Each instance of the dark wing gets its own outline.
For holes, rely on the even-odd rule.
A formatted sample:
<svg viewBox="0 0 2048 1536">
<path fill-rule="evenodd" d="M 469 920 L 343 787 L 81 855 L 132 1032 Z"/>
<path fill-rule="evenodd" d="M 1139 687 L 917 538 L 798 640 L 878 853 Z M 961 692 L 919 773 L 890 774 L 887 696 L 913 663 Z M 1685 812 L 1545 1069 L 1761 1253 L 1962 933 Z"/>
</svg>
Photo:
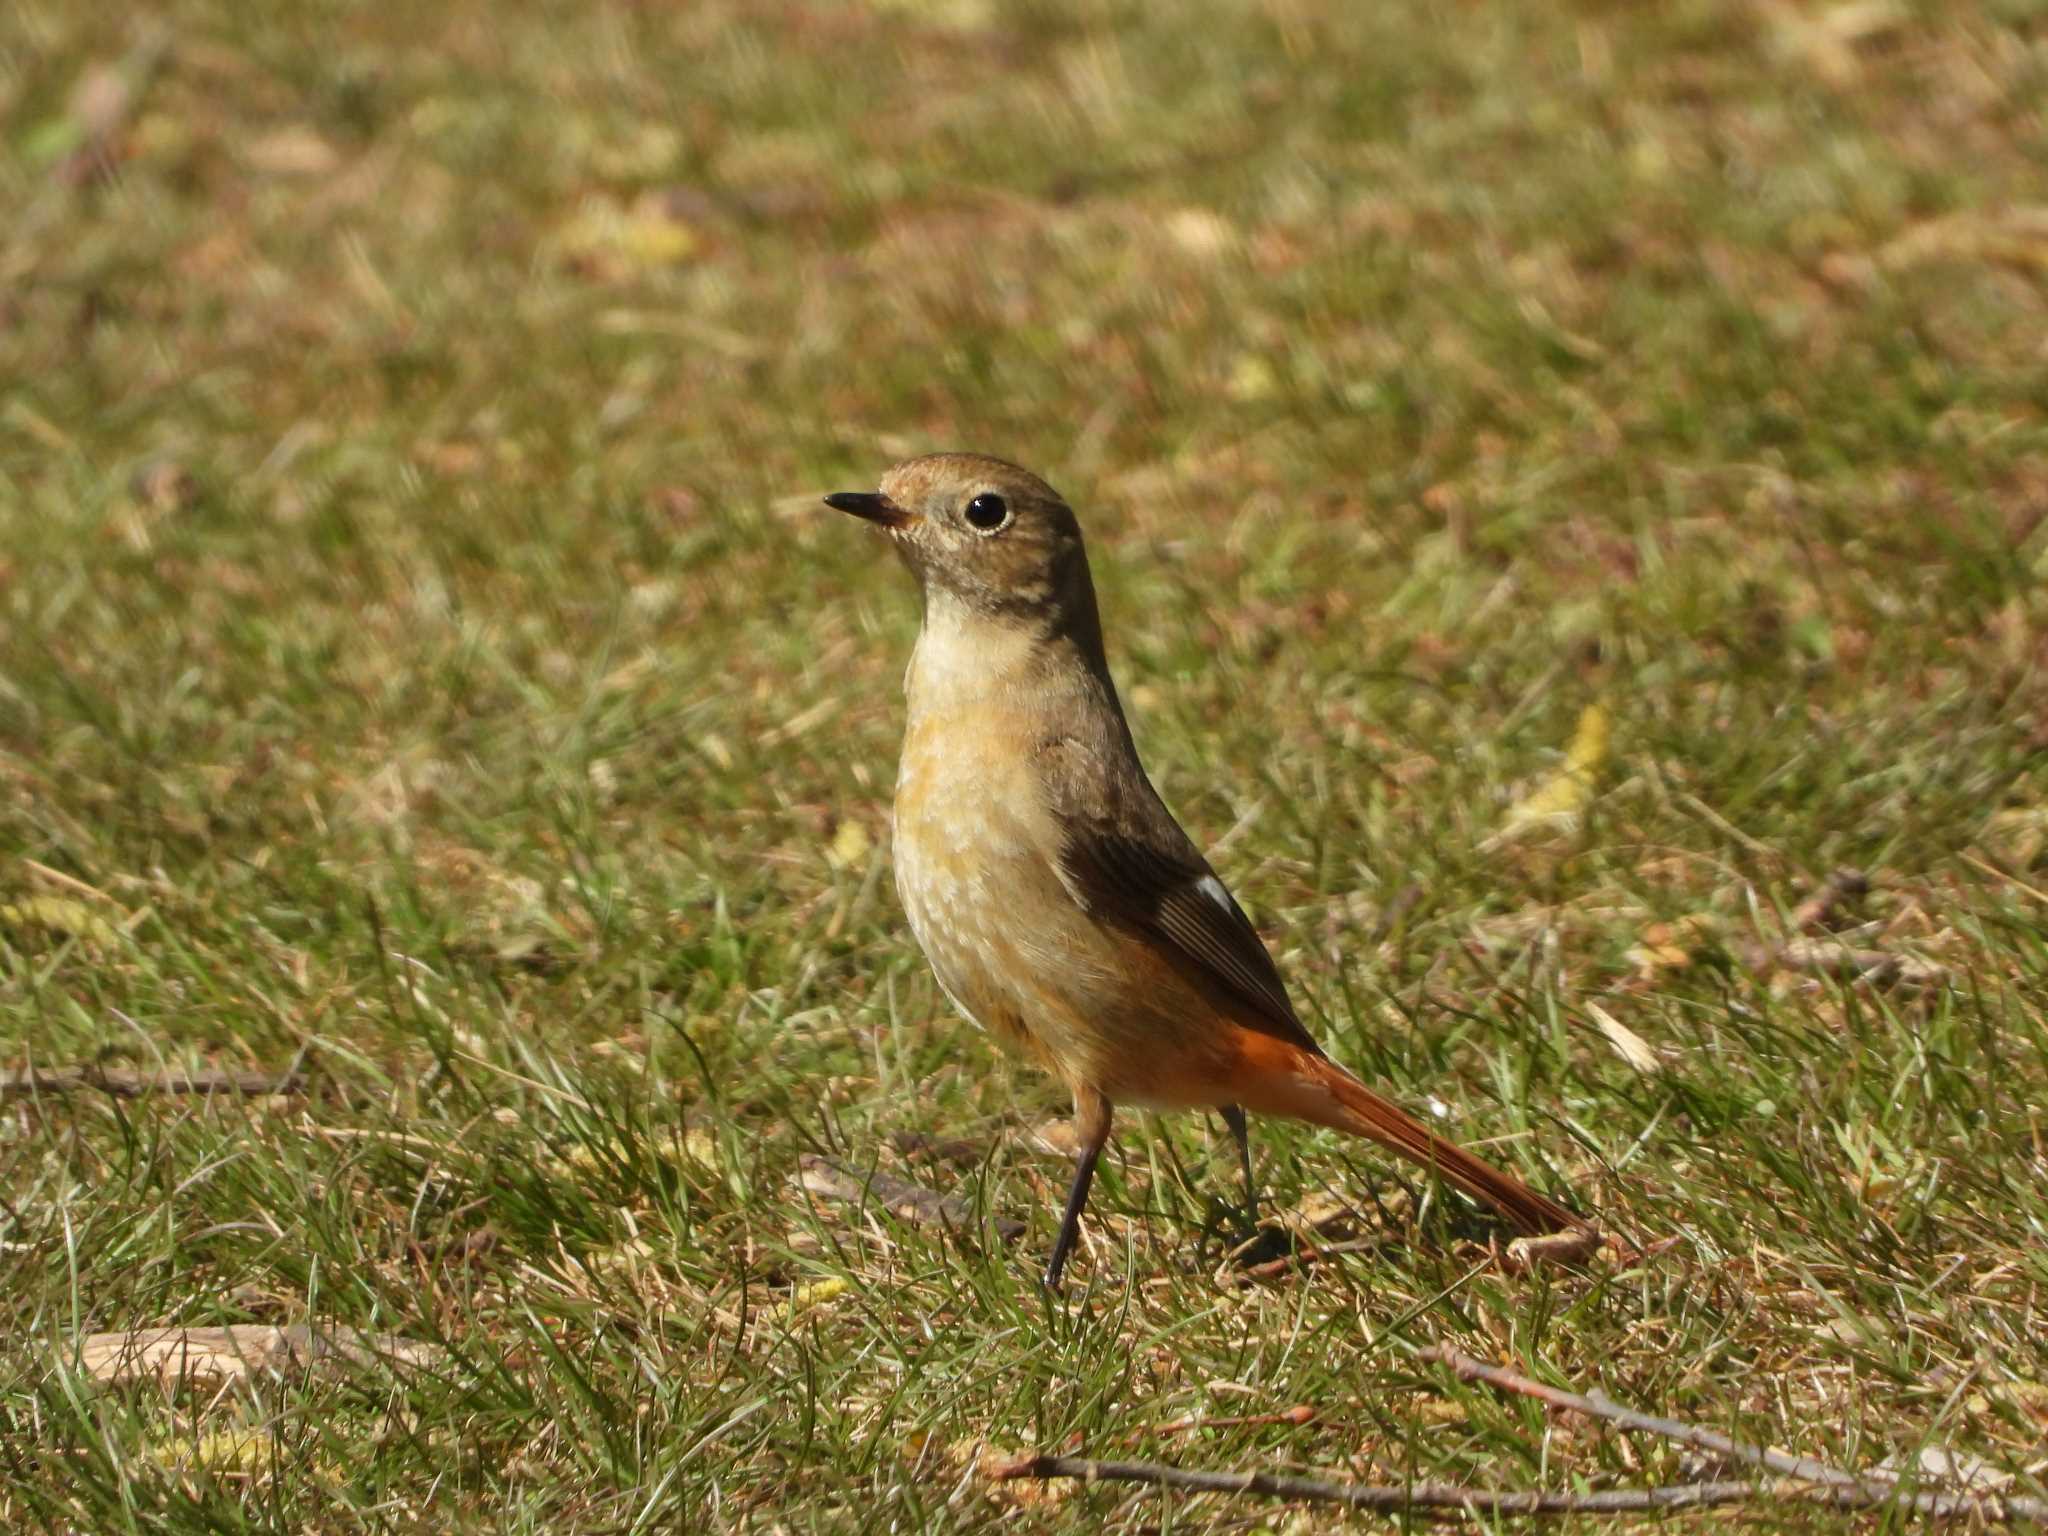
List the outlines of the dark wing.
<svg viewBox="0 0 2048 1536">
<path fill-rule="evenodd" d="M 1081 907 L 1099 921 L 1134 933 L 1160 950 L 1179 970 L 1193 969 L 1220 987 L 1253 1016 L 1245 1022 L 1321 1054 L 1296 1017 L 1275 964 L 1249 919 L 1173 819 L 1133 761 L 1128 775 L 1082 776 L 1099 760 L 1076 744 L 1060 742 L 1041 749 L 1066 760 L 1046 780 L 1060 832 L 1057 867 L 1062 884 Z"/>
</svg>

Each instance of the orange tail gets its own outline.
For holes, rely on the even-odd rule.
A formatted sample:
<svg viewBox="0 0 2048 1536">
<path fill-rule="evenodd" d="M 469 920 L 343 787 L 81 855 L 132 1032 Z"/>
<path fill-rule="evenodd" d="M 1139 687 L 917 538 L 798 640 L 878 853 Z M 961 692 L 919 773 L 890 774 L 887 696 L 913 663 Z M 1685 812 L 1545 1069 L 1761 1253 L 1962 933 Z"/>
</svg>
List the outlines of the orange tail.
<svg viewBox="0 0 2048 1536">
<path fill-rule="evenodd" d="M 1591 1230 L 1590 1222 L 1436 1134 L 1406 1112 L 1375 1093 L 1333 1061 L 1289 1046 L 1289 1072 L 1262 1077 L 1269 1088 L 1291 1077 L 1290 1092 L 1244 1095 L 1245 1107 L 1286 1114 L 1372 1140 L 1441 1175 L 1447 1182 L 1494 1208 L 1524 1233 L 1535 1235 L 1572 1230 Z M 1260 1041 L 1265 1056 L 1279 1042 Z"/>
</svg>

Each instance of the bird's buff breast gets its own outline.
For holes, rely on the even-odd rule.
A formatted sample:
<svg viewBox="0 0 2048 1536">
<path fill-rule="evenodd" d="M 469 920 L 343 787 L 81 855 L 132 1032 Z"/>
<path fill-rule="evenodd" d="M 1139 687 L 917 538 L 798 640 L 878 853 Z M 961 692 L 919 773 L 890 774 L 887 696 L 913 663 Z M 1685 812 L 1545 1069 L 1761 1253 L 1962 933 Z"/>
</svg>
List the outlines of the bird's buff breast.
<svg viewBox="0 0 2048 1536">
<path fill-rule="evenodd" d="M 1061 885 L 1049 853 L 1058 843 L 1033 773 L 1034 735 L 1024 714 L 995 701 L 912 711 L 899 773 L 894 820 L 896 884 L 913 932 L 948 997 L 1006 1048 L 1031 1056 L 1070 1081 L 1092 1078 L 1096 1043 L 1075 1005 L 1077 998 L 1113 982 L 1102 938 Z"/>
</svg>

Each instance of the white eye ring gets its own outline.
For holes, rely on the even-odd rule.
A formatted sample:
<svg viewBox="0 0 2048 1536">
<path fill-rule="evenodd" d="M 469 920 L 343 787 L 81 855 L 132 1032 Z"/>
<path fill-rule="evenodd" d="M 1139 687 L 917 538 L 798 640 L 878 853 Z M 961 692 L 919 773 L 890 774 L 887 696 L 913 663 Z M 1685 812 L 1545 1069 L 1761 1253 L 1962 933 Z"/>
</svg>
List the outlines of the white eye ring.
<svg viewBox="0 0 2048 1536">
<path fill-rule="evenodd" d="M 1012 514 L 1004 498 L 994 492 L 983 492 L 970 500 L 963 511 L 963 518 L 971 529 L 983 535 L 990 535 L 1000 531 L 1012 521 Z"/>
</svg>

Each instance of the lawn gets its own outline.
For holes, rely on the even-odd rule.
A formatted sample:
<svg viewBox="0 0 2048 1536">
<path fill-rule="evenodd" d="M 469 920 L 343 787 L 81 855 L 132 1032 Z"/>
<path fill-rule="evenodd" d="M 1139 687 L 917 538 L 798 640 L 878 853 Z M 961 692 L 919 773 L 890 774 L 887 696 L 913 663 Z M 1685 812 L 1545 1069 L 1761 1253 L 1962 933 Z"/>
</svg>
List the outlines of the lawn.
<svg viewBox="0 0 2048 1536">
<path fill-rule="evenodd" d="M 2048 1494 L 2048 7 L 1922 4 L 989 0 L 104 5 L 18 0 L 0 21 L 0 1523 L 8 1531 L 1301 1531 L 1356 1518 L 1258 1498 L 988 1478 L 994 1461 L 1034 1450 L 1361 1482 L 1598 1490 L 1731 1475 L 1702 1455 L 1461 1381 L 1417 1352 L 1433 1345 L 1844 1467 Z M 1266 934 L 1308 1025 L 1342 1062 L 1616 1234 L 1590 1264 L 1515 1272 L 1486 1217 L 1373 1149 L 1285 1123 L 1253 1127 L 1263 1191 L 1297 1261 L 1245 1269 L 1234 1147 L 1213 1118 L 1122 1116 L 1063 1296 L 1037 1285 L 1066 1181 L 1062 1093 L 952 1013 L 908 937 L 889 875 L 889 806 L 916 595 L 869 531 L 816 505 L 911 452 L 993 452 L 1043 471 L 1087 525 L 1115 670 L 1153 778 Z M 224 1327 L 302 1329 L 276 1361 L 108 1362 L 85 1339 Z M 1903 1524 L 1776 1501 L 1737 1517 L 1773 1530 Z M 937 1222 L 866 1190 L 872 1175 L 952 1197 Z M 253 1076 L 257 1092 L 182 1093 L 198 1072 Z"/>
</svg>

